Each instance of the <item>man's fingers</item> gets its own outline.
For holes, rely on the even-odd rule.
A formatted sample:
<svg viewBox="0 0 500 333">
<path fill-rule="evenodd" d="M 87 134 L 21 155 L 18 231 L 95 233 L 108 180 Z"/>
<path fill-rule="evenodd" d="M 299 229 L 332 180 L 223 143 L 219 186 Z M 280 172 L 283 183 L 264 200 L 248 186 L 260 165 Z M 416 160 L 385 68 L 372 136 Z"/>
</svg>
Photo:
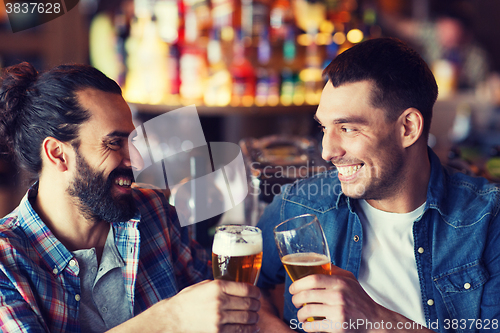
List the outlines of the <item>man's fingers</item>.
<svg viewBox="0 0 500 333">
<path fill-rule="evenodd" d="M 336 278 L 337 277 L 318 274 L 310 275 L 300 279 L 296 281 L 290 286 L 289 291 L 292 295 L 296 294 L 302 291 L 312 289 L 325 288 L 333 283 Z"/>
<path fill-rule="evenodd" d="M 249 297 L 259 299 L 261 295 L 260 293 L 260 289 L 256 286 L 245 283 L 240 282 L 226 281 L 218 280 L 214 282 L 217 283 L 225 294 L 242 297 Z"/>
<path fill-rule="evenodd" d="M 223 295 L 222 303 L 221 306 L 221 310 L 235 310 L 252 311 L 256 312 L 260 310 L 260 301 L 254 298 L 246 297 L 240 297 L 227 295 Z"/>
<path fill-rule="evenodd" d="M 239 325 L 227 324 L 222 327 L 220 331 L 222 332 L 220 333 L 256 333 L 260 331 L 259 327 L 256 325 Z"/>
<path fill-rule="evenodd" d="M 242 311 L 226 310 L 221 313 L 221 317 L 220 322 L 222 324 L 235 324 L 252 325 L 257 324 L 259 319 L 259 315 L 255 312 L 249 311 Z"/>
<path fill-rule="evenodd" d="M 305 304 L 297 313 L 297 319 L 302 322 L 310 321 L 308 320 L 313 317 L 324 319 L 323 318 L 329 317 L 338 318 L 342 313 L 342 306 L 326 306 L 322 304 Z"/>
<path fill-rule="evenodd" d="M 341 288 L 346 285 L 347 285 L 349 281 L 356 280 L 354 276 L 351 272 L 347 271 L 337 268 L 337 272 L 340 274 L 334 274 L 334 271 L 332 269 L 332 275 L 324 275 L 320 274 L 310 275 L 296 281 L 290 286 L 289 290 L 292 295 L 300 292 L 305 290 L 312 289 Z"/>
<path fill-rule="evenodd" d="M 292 301 L 294 305 L 298 308 L 302 306 L 307 303 L 319 303 L 333 305 L 343 305 L 347 304 L 348 300 L 343 292 L 339 290 L 327 289 L 309 289 L 311 290 L 306 290 L 292 296 Z"/>
</svg>

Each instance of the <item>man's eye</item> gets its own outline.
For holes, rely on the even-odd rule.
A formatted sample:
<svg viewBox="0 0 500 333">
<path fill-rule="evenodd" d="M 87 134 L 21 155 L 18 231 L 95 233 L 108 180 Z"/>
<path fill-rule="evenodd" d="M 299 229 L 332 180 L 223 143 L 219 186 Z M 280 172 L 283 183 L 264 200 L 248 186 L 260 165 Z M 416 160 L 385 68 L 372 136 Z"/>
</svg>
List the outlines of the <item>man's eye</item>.
<svg viewBox="0 0 500 333">
<path fill-rule="evenodd" d="M 356 129 L 343 127 L 341 130 L 346 133 L 354 132 L 355 130 Z"/>
<path fill-rule="evenodd" d="M 111 141 L 107 144 L 109 148 L 113 149 L 117 149 L 121 148 L 121 141 L 117 140 L 113 141 Z"/>
<path fill-rule="evenodd" d="M 319 125 L 317 126 L 322 130 L 320 131 L 325 132 L 326 128 L 325 126 Z"/>
</svg>

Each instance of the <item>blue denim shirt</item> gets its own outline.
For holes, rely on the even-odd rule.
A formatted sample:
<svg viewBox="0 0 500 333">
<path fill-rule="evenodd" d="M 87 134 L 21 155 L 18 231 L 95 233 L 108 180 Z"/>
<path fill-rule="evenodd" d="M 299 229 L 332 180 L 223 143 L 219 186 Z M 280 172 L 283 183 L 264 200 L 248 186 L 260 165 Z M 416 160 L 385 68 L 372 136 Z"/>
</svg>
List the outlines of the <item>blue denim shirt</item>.
<svg viewBox="0 0 500 333">
<path fill-rule="evenodd" d="M 437 156 L 429 148 L 429 156 L 431 163 L 431 173 L 424 212 L 413 224 L 414 250 L 425 317 L 429 328 L 439 332 L 500 332 L 500 219 L 498 214 L 500 202 L 500 188 L 482 178 L 474 178 L 448 170 L 442 166 Z M 284 186 L 282 192 L 266 209 L 258 225 L 262 229 L 264 240 L 262 269 L 258 284 L 262 288 L 270 288 L 285 281 L 284 319 L 287 324 L 296 317 L 297 310 L 292 303 L 288 289 L 291 283 L 281 263 L 273 237 L 273 227 L 286 219 L 299 215 L 309 213 L 317 215 L 326 235 L 333 264 L 352 273 L 358 277 L 362 255 L 363 234 L 362 227 L 353 199 L 346 197 L 342 192 L 336 169 Z"/>
</svg>

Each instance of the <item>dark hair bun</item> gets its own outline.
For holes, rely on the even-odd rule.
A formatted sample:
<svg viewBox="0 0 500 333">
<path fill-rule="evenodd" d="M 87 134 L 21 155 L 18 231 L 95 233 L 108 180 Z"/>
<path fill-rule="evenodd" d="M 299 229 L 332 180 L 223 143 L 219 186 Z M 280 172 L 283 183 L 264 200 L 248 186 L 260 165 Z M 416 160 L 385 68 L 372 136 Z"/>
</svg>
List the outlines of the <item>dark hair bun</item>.
<svg viewBox="0 0 500 333">
<path fill-rule="evenodd" d="M 28 100 L 29 91 L 33 86 L 37 79 L 38 73 L 32 65 L 26 62 L 3 69 L 0 79 L 0 143 L 8 147 L 12 147 L 11 143 L 16 129 L 19 118 L 22 114 Z"/>
</svg>

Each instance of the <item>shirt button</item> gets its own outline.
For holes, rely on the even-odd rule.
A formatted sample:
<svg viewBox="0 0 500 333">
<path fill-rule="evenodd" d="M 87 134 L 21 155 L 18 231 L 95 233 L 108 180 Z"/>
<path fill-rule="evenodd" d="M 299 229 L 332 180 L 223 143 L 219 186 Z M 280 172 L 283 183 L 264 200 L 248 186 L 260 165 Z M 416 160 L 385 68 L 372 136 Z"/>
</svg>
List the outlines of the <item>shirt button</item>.
<svg viewBox="0 0 500 333">
<path fill-rule="evenodd" d="M 464 289 L 468 289 L 467 290 L 471 288 L 471 284 L 469 283 L 465 283 L 464 285 Z"/>
<path fill-rule="evenodd" d="M 104 313 L 107 313 L 108 310 L 107 307 L 102 307 L 101 311 Z"/>
<path fill-rule="evenodd" d="M 359 236 L 357 235 L 355 235 L 353 239 L 356 243 L 357 242 L 359 241 Z"/>
<path fill-rule="evenodd" d="M 76 294 L 75 296 L 75 300 L 78 301 L 80 301 L 81 297 L 79 294 Z"/>
<path fill-rule="evenodd" d="M 76 265 L 76 261 L 72 259 L 72 260 L 69 261 L 69 265 L 71 266 L 75 266 Z"/>
<path fill-rule="evenodd" d="M 91 269 L 92 273 L 96 273 L 97 269 L 98 268 L 94 267 Z"/>
<path fill-rule="evenodd" d="M 428 305 L 430 306 L 434 305 L 434 300 L 433 299 L 429 299 L 427 302 Z"/>
<path fill-rule="evenodd" d="M 423 247 L 419 247 L 417 251 L 419 251 L 417 252 L 421 254 L 424 253 L 424 248 Z"/>
<path fill-rule="evenodd" d="M 52 272 L 54 273 L 52 274 L 58 274 L 59 272 L 57 268 L 54 268 Z"/>
</svg>

